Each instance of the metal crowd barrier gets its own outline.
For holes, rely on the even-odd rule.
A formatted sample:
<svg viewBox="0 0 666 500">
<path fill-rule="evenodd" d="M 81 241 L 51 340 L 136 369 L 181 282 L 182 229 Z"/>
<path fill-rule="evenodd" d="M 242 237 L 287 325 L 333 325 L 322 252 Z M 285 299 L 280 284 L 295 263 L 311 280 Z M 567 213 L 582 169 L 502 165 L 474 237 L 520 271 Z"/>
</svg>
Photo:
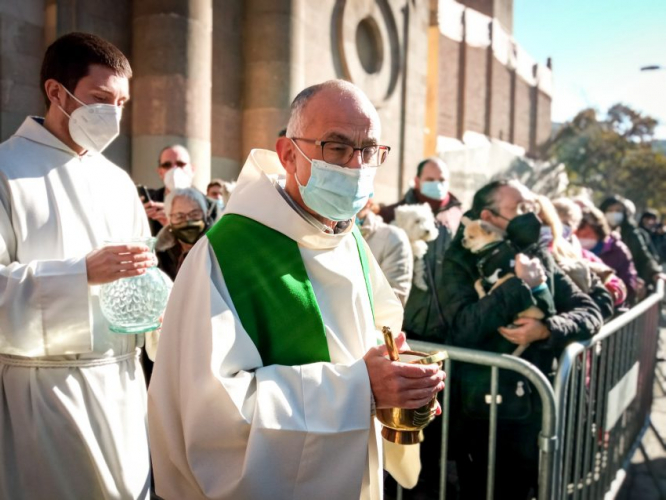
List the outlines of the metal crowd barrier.
<svg viewBox="0 0 666 500">
<path fill-rule="evenodd" d="M 562 354 L 556 376 L 554 389 L 544 374 L 529 362 L 514 356 L 460 348 L 426 342 L 410 341 L 410 347 L 425 352 L 447 349 L 449 356 L 444 366 L 449 381 L 455 382 L 455 375 L 452 371 L 452 361 L 487 366 L 491 371 L 487 488 L 487 499 L 493 499 L 497 434 L 497 399 L 499 370 L 511 370 L 530 380 L 542 400 L 542 422 L 538 446 L 540 450 L 539 459 L 538 499 L 598 499 L 617 491 L 621 485 L 622 474 L 649 423 L 658 346 L 660 305 L 664 292 L 664 285 L 660 281 L 657 291 L 638 305 L 605 325 L 598 334 L 586 342 L 570 344 Z M 450 413 L 450 391 L 445 389 L 441 419 L 442 435 L 439 499 L 446 500 L 446 468 L 448 453 L 448 425 Z M 402 489 L 398 488 L 398 500 L 402 499 Z"/>
<path fill-rule="evenodd" d="M 625 470 L 645 431 L 649 425 L 658 348 L 660 311 L 664 290 L 663 282 L 659 282 L 657 291 L 632 309 L 608 323 L 589 341 L 569 345 L 562 354 L 555 384 L 555 390 L 559 424 L 556 466 L 557 487 L 554 499 L 601 499 L 608 494 L 611 498 L 619 491 Z"/>
<path fill-rule="evenodd" d="M 542 424 L 539 441 L 540 455 L 538 500 L 549 500 L 552 496 L 557 418 L 554 393 L 551 385 L 544 374 L 530 363 L 514 356 L 454 347 L 425 342 L 410 341 L 410 347 L 423 352 L 436 351 L 446 349 L 449 355 L 444 367 L 448 381 L 455 380 L 455 374 L 452 370 L 452 361 L 487 366 L 491 369 L 489 434 L 487 488 L 487 499 L 493 499 L 497 432 L 498 381 L 500 369 L 514 371 L 528 379 L 533 385 L 542 400 Z M 443 403 L 441 423 L 442 427 L 442 445 L 439 496 L 442 500 L 446 499 L 446 466 L 448 454 L 448 425 L 450 413 L 450 391 L 445 390 Z M 398 499 L 402 493 L 399 488 Z"/>
</svg>

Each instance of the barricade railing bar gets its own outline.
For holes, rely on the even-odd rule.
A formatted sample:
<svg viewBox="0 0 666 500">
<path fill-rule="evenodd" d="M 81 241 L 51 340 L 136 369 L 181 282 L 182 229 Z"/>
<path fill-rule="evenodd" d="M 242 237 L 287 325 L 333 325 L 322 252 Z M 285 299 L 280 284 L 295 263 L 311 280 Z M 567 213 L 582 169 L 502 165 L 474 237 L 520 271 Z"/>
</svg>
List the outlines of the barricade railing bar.
<svg viewBox="0 0 666 500">
<path fill-rule="evenodd" d="M 557 484 L 554 499 L 598 499 L 606 497 L 610 491 L 619 489 L 621 481 L 613 483 L 620 472 L 625 468 L 649 423 L 658 347 L 660 309 L 664 291 L 663 283 L 659 282 L 656 292 L 630 310 L 606 324 L 597 335 L 588 341 L 570 344 L 562 354 L 555 382 L 555 391 L 559 425 L 557 434 L 560 445 L 557 451 L 555 476 Z"/>
<path fill-rule="evenodd" d="M 410 340 L 411 348 L 427 353 L 446 349 L 450 355 L 443 366 L 447 374 L 447 386 L 456 383 L 452 362 L 487 366 L 491 373 L 488 401 L 490 405 L 487 484 L 487 499 L 493 499 L 497 445 L 498 387 L 500 370 L 515 372 L 528 379 L 539 395 L 542 407 L 541 429 L 538 443 L 539 455 L 538 500 L 565 499 L 599 499 L 609 495 L 609 490 L 619 488 L 622 469 L 626 467 L 649 422 L 658 345 L 660 308 L 665 286 L 659 281 L 656 292 L 628 311 L 609 322 L 591 340 L 569 344 L 560 358 L 553 388 L 546 376 L 532 364 L 515 356 L 461 348 L 440 344 Z M 448 388 L 444 391 L 441 423 L 442 433 L 439 490 L 439 499 L 446 500 L 446 467 L 449 449 L 448 425 L 451 414 L 451 396 Z M 402 499 L 402 490 L 398 487 L 398 499 Z"/>
<path fill-rule="evenodd" d="M 487 498 L 492 500 L 495 475 L 495 465 L 497 434 L 497 401 L 499 370 L 506 370 L 515 372 L 526 378 L 538 392 L 543 407 L 540 437 L 538 445 L 540 452 L 538 500 L 546 500 L 551 499 L 557 427 L 557 418 L 554 393 L 551 385 L 546 376 L 529 362 L 511 355 L 493 353 L 418 341 L 410 341 L 411 348 L 425 352 L 430 352 L 446 349 L 449 355 L 444 367 L 449 381 L 456 379 L 452 369 L 452 361 L 487 366 L 491 370 L 489 436 L 489 444 L 487 483 Z M 450 414 L 450 391 L 445 389 L 442 412 L 442 445 L 439 493 L 439 499 L 446 500 L 446 466 L 448 454 L 448 425 Z"/>
</svg>

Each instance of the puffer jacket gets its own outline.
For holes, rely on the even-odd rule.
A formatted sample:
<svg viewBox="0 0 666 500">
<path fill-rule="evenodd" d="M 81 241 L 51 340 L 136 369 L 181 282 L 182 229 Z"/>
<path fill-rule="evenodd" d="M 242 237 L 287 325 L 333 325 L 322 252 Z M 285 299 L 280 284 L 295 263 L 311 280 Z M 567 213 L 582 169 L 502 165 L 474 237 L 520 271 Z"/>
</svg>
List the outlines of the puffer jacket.
<svg viewBox="0 0 666 500">
<path fill-rule="evenodd" d="M 624 282 L 627 288 L 628 295 L 627 300 L 630 305 L 635 302 L 638 285 L 638 276 L 634 261 L 630 250 L 618 236 L 616 233 L 611 233 L 606 239 L 598 250 L 593 252 L 606 265 L 614 270 L 616 275 Z"/>
<path fill-rule="evenodd" d="M 405 232 L 401 228 L 384 223 L 381 217 L 369 211 L 359 229 L 394 292 L 404 306 L 406 302 L 412 285 L 413 257 L 410 243 Z"/>
<path fill-rule="evenodd" d="M 484 298 L 480 300 L 473 285 L 480 276 L 476 266 L 477 257 L 462 246 L 462 227 L 445 255 L 442 271 L 444 279 L 440 284 L 443 313 L 448 332 L 448 341 L 451 345 L 500 353 L 511 353 L 516 347 L 498 333 L 498 328 L 509 325 L 519 313 L 535 303 L 530 288 L 519 278 L 513 276 Z M 533 363 L 546 374 L 550 374 L 556 360 L 569 342 L 589 338 L 598 331 L 603 322 L 601 311 L 591 298 L 582 292 L 554 262 L 547 250 L 540 248 L 533 253 L 543 263 L 547 277 L 547 284 L 554 298 L 557 314 L 543 320 L 551 333 L 548 339 L 534 342 L 521 357 Z"/>
<path fill-rule="evenodd" d="M 451 215 L 450 219 L 459 221 L 462 215 L 459 201 L 451 193 L 448 203 L 439 209 L 434 214 L 439 225 L 439 234 L 435 240 L 428 242 L 428 250 L 424 258 L 427 285 L 429 290 L 423 290 L 417 287 L 412 287 L 405 307 L 403 327 L 409 338 L 443 343 L 447 341 L 445 324 L 442 313 L 441 292 L 438 285 L 445 281 L 442 270 L 444 255 L 452 239 L 452 233 L 449 227 L 441 222 L 444 216 Z M 395 204 L 384 207 L 379 212 L 386 223 L 394 220 L 396 208 L 403 205 L 420 204 L 424 202 L 414 189 L 410 189 L 402 200 Z M 434 291 L 432 286 L 434 282 Z"/>
<path fill-rule="evenodd" d="M 629 249 L 633 258 L 634 264 L 639 277 L 643 279 L 648 284 L 653 283 L 655 276 L 662 272 L 662 268 L 658 261 L 658 257 L 651 250 L 650 246 L 646 245 L 646 241 L 641 234 L 641 230 L 628 222 L 624 222 L 620 227 L 622 240 Z"/>
<path fill-rule="evenodd" d="M 442 311 L 441 283 L 446 281 L 443 269 L 444 255 L 451 241 L 451 234 L 448 228 L 440 225 L 438 235 L 435 240 L 428 242 L 428 249 L 424 259 L 426 278 L 428 289 L 426 290 L 413 286 L 410 292 L 405 308 L 403 324 L 403 329 L 409 338 L 443 343 L 447 343 L 446 327 Z"/>
</svg>

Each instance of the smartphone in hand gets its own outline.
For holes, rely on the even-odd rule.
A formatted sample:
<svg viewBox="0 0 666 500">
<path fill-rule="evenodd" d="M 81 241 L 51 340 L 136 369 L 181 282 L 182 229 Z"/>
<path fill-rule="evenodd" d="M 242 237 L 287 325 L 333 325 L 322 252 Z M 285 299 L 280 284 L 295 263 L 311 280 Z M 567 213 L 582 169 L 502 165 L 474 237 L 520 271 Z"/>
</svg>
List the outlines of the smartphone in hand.
<svg viewBox="0 0 666 500">
<path fill-rule="evenodd" d="M 137 190 L 140 200 L 141 198 L 142 203 L 146 203 L 152 201 L 148 190 L 145 185 L 137 185 Z"/>
</svg>

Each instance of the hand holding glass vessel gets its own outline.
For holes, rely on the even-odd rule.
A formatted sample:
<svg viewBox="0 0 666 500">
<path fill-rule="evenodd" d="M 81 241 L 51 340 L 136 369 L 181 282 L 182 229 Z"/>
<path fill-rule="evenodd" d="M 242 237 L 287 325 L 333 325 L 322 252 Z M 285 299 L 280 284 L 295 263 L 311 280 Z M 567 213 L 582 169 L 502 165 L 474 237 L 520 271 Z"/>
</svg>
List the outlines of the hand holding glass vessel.
<svg viewBox="0 0 666 500">
<path fill-rule="evenodd" d="M 169 293 L 169 285 L 162 272 L 154 265 L 138 276 L 124 278 L 102 285 L 100 292 L 100 303 L 103 314 L 109 322 L 109 328 L 112 332 L 126 334 L 137 334 L 156 330 L 161 324 L 159 319 L 165 309 Z M 132 240 L 124 243 L 145 245 L 153 252 L 156 239 L 151 237 Z"/>
</svg>

